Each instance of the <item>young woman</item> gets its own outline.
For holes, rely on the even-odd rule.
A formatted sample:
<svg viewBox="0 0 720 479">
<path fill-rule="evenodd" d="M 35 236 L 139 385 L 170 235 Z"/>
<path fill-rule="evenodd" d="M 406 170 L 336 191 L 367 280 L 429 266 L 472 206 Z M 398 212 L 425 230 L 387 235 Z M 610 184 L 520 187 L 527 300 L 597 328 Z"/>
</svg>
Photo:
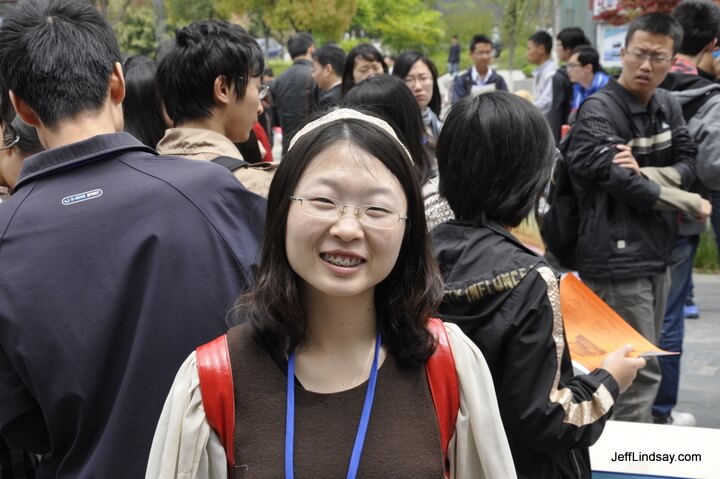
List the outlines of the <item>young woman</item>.
<svg viewBox="0 0 720 479">
<path fill-rule="evenodd" d="M 425 133 L 424 142 L 429 145 L 434 152 L 436 141 L 442 127 L 442 123 L 439 118 L 441 113 L 441 96 L 437 80 L 438 74 L 434 63 L 424 54 L 414 51 L 407 51 L 397 57 L 392 74 L 402 79 L 413 94 L 421 110 Z"/>
<path fill-rule="evenodd" d="M 554 140 L 544 116 L 529 102 L 508 92 L 492 92 L 458 103 L 452 107 L 439 138 L 437 153 L 441 192 L 454 211 L 457 219 L 440 225 L 433 230 L 433 247 L 446 283 L 444 299 L 440 311 L 442 318 L 457 324 L 479 347 L 487 359 L 494 380 L 504 424 L 519 478 L 587 478 L 591 475 L 588 448 L 599 438 L 619 393 L 628 387 L 646 360 L 625 357 L 631 348 L 622 348 L 608 354 L 601 367 L 587 375 L 575 376 L 565 341 L 557 277 L 545 260 L 523 245 L 509 232 L 533 211 L 549 179 L 555 152 Z"/>
<path fill-rule="evenodd" d="M 363 43 L 358 45 L 352 49 L 346 58 L 342 81 L 342 95 L 344 95 L 357 84 L 372 76 L 388 72 L 388 68 L 380 51 L 372 45 L 367 43 Z"/>
<path fill-rule="evenodd" d="M 402 141 L 407 147 L 418 173 L 424 202 L 428 229 L 432 229 L 436 225 L 453 218 L 453 213 L 447 203 L 438 193 L 439 182 L 433 153 L 424 142 L 425 134 L 420 109 L 412 94 L 401 79 L 390 75 L 379 75 L 368 79 L 353 88 L 340 102 L 347 107 L 367 107 L 396 127 Z"/>
<path fill-rule="evenodd" d="M 389 477 L 443 478 L 444 470 L 438 426 L 424 366 L 437 346 L 427 327 L 429 316 L 436 307 L 441 288 L 426 232 L 421 196 L 409 154 L 386 122 L 351 109 L 339 109 L 306 125 L 294 137 L 272 183 L 268 199 L 267 220 L 255 290 L 240 301 L 237 319 L 245 323 L 230 330 L 227 337 L 235 394 L 235 468 L 257 477 Z M 454 326 L 446 325 L 460 387 L 460 408 L 448 454 L 452 478 L 515 478 L 486 365 L 479 351 Z M 147 478 L 194 477 L 212 478 L 225 477 L 227 458 L 216 433 L 211 431 L 201 404 L 196 353 L 191 354 L 179 371 L 158 424 L 147 473 Z"/>
</svg>

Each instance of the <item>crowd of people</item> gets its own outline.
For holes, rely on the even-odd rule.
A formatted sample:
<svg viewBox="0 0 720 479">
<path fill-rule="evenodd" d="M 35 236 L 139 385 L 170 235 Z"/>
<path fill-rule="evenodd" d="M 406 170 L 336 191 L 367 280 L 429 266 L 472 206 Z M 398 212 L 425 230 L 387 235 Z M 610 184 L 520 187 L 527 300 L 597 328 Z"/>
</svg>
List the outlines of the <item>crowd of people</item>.
<svg viewBox="0 0 720 479">
<path fill-rule="evenodd" d="M 709 216 L 720 234 L 719 86 L 713 68 L 720 27 L 720 8 L 709 0 L 683 0 L 671 14 L 642 14 L 629 25 L 618 78 L 610 77 L 581 28 L 565 28 L 554 38 L 542 30 L 528 38 L 528 61 L 536 65 L 532 95 L 515 95 L 491 64 L 496 45 L 486 34 L 469 40 L 470 68 L 460 72 L 460 40 L 454 36 L 449 57 L 452 106 L 443 110 L 436 64 L 425 54 L 410 49 L 390 58 L 366 42 L 346 53 L 333 43 L 317 48 L 310 33 L 298 32 L 287 43 L 293 65 L 274 79 L 257 42 L 241 26 L 222 20 L 197 21 L 180 28 L 155 59 L 122 56 L 111 26 L 90 3 L 73 0 L 24 0 L 10 11 L 0 27 L 0 182 L 12 192 L 0 208 L 0 477 L 208 478 L 261 477 L 590 478 L 589 448 L 601 435 L 608 419 L 689 425 L 691 417 L 675 410 L 680 356 L 638 359 L 630 344 L 608 353 L 597 370 L 576 375 L 565 338 L 557 264 L 574 268 L 585 283 L 646 338 L 668 350 L 682 352 L 683 308 L 692 292 L 692 260 Z M 546 259 L 511 233 L 527 218 L 558 214 L 562 181 L 577 212 L 577 227 L 557 231 L 544 224 L 549 251 Z M 272 157 L 273 127 L 282 129 L 282 158 Z M 570 230 L 572 247 L 552 248 L 564 230 Z"/>
</svg>

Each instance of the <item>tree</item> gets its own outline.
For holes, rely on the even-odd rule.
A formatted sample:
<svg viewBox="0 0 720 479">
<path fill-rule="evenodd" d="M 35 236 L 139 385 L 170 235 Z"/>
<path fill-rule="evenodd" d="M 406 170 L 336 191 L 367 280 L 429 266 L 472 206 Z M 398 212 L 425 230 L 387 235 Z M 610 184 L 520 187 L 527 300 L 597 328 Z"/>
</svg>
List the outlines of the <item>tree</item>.
<svg viewBox="0 0 720 479">
<path fill-rule="evenodd" d="M 252 16 L 262 27 L 266 35 L 271 33 L 282 40 L 288 32 L 307 31 L 315 36 L 318 42 L 331 40 L 335 41 L 339 40 L 349 27 L 351 21 L 357 10 L 357 0 L 218 0 L 219 11 L 227 15 L 246 13 Z"/>
<path fill-rule="evenodd" d="M 527 38 L 529 32 L 528 27 L 529 21 L 532 16 L 536 15 L 543 5 L 543 0 L 506 0 L 503 14 L 502 27 L 504 42 L 507 48 L 508 54 L 508 68 L 512 71 L 515 65 L 515 51 L 518 44 L 518 39 L 522 39 Z M 511 75 L 509 88 L 513 88 Z"/>
<path fill-rule="evenodd" d="M 119 22 L 114 25 L 115 30 L 121 50 L 131 55 L 135 55 L 140 54 L 149 56 L 153 55 L 157 48 L 155 25 L 155 17 L 152 8 L 148 6 L 140 7 L 129 7 Z"/>
<path fill-rule="evenodd" d="M 438 11 L 430 9 L 426 3 L 421 0 L 395 0 L 390 2 L 383 0 L 358 0 L 358 9 L 353 23 L 354 31 L 382 40 L 383 44 L 394 51 L 400 51 L 410 48 L 425 50 L 431 49 L 440 42 L 444 34 L 442 19 L 442 14 Z"/>
<path fill-rule="evenodd" d="M 215 18 L 223 18 L 218 9 L 216 4 L 218 0 L 165 0 L 165 10 L 167 14 L 169 24 L 175 26 L 183 26 L 194 21 Z"/>
<path fill-rule="evenodd" d="M 615 25 L 622 25 L 631 21 L 636 17 L 644 13 L 657 12 L 670 13 L 680 0 L 620 0 L 615 8 L 606 10 L 593 18 L 596 20 Z"/>
</svg>

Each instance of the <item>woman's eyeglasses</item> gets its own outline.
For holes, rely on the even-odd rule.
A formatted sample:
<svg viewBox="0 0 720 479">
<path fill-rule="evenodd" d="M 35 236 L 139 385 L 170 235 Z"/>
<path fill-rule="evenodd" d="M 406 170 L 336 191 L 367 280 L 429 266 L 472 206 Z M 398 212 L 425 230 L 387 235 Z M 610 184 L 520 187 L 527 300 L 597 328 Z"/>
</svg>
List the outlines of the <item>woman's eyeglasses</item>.
<svg viewBox="0 0 720 479">
<path fill-rule="evenodd" d="M 295 195 L 288 197 L 294 201 L 298 201 L 304 214 L 311 217 L 327 220 L 336 220 L 342 216 L 347 209 L 352 209 L 359 222 L 366 226 L 383 229 L 392 229 L 396 227 L 400 221 L 407 221 L 408 217 L 400 214 L 394 210 L 386 207 L 374 205 L 351 205 L 345 204 L 335 199 L 323 197 L 312 197 L 296 196 Z"/>
</svg>

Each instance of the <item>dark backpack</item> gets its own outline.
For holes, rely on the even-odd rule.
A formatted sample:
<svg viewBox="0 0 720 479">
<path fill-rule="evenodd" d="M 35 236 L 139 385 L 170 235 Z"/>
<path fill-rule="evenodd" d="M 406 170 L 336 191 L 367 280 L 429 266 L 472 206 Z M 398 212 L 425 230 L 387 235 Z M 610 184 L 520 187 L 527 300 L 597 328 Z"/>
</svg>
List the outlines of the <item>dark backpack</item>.
<svg viewBox="0 0 720 479">
<path fill-rule="evenodd" d="M 581 206 L 574 189 L 568 166 L 568 157 L 573 131 L 572 126 L 558 146 L 558 154 L 547 197 L 549 208 L 542 218 L 541 225 L 541 235 L 549 252 L 556 258 L 561 267 L 571 270 L 576 270 L 576 263 L 575 252 L 581 224 Z M 605 90 L 601 90 L 592 96 L 601 100 L 608 108 L 612 123 L 618 125 L 626 125 L 628 121 L 625 108 Z"/>
</svg>

